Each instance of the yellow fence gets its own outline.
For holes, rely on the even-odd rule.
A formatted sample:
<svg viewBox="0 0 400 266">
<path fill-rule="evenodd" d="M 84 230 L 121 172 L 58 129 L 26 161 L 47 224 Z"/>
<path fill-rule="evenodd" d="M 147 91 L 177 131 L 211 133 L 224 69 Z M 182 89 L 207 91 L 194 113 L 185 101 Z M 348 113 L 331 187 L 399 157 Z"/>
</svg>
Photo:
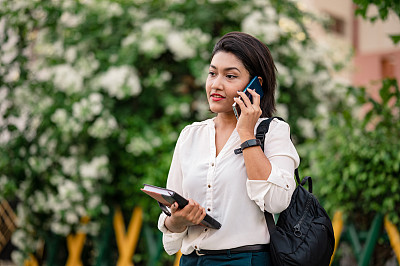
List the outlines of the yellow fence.
<svg viewBox="0 0 400 266">
<path fill-rule="evenodd" d="M 126 228 L 121 210 L 117 209 L 114 215 L 113 223 L 119 255 L 117 266 L 133 266 L 132 258 L 136 249 L 142 225 L 142 210 L 140 207 L 136 207 L 133 211 L 132 216 L 127 231 L 124 229 Z M 67 239 L 68 257 L 66 266 L 82 266 L 81 255 L 86 239 L 86 235 L 83 233 L 78 233 L 75 235 L 69 235 Z M 398 229 L 385 217 L 384 222 L 384 226 L 389 238 L 392 247 L 400 265 L 400 235 Z M 332 257 L 332 261 L 337 249 L 344 226 L 343 217 L 343 213 L 339 211 L 335 213 L 333 220 L 333 226 L 335 234 L 335 249 Z M 31 255 L 29 259 L 25 261 L 24 266 L 38 266 L 38 263 L 35 257 Z M 174 266 L 178 266 L 181 255 L 178 251 L 175 261 Z"/>
</svg>

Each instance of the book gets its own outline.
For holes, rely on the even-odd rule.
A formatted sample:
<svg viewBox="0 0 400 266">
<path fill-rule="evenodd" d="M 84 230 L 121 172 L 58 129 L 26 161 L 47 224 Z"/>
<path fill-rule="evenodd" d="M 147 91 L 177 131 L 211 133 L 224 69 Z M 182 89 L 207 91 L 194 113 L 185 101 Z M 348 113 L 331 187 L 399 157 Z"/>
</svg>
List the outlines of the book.
<svg viewBox="0 0 400 266">
<path fill-rule="evenodd" d="M 180 209 L 184 208 L 188 204 L 188 200 L 183 197 L 174 191 L 168 189 L 155 186 L 146 184 L 144 184 L 144 188 L 141 188 L 142 191 L 150 196 L 156 200 L 157 200 L 163 212 L 170 216 L 171 214 L 166 206 L 170 207 L 173 203 L 177 202 Z M 206 214 L 201 224 L 207 227 L 215 229 L 220 229 L 221 225 L 218 221 L 211 217 L 210 215 Z"/>
</svg>

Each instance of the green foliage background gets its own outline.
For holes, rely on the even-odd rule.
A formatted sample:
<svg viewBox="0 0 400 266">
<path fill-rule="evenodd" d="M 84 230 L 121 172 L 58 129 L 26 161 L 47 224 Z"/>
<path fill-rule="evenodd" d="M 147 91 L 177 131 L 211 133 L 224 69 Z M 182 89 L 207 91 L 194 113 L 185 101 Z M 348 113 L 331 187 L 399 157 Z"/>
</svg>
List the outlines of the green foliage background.
<svg viewBox="0 0 400 266">
<path fill-rule="evenodd" d="M 157 234 L 156 223 L 160 210 L 156 204 L 139 190 L 144 182 L 164 187 L 175 142 L 181 129 L 189 123 L 211 117 L 203 90 L 212 47 L 223 34 L 233 30 L 245 31 L 258 37 L 269 46 L 278 67 L 278 115 L 283 116 L 290 123 L 293 137 L 301 153 L 303 168 L 310 163 L 312 175 L 321 188 L 316 192 L 332 211 L 338 206 L 348 206 L 348 210 L 354 210 L 348 201 L 359 187 L 354 183 L 337 198 L 331 196 L 329 188 L 336 187 L 344 174 L 351 183 L 354 173 L 363 172 L 365 165 L 355 159 L 344 173 L 336 172 L 334 166 L 341 167 L 342 159 L 329 164 L 332 159 L 344 156 L 345 161 L 354 155 L 345 153 L 344 141 L 363 128 L 356 120 L 349 124 L 339 117 L 357 95 L 346 95 L 345 87 L 331 75 L 341 65 L 348 52 L 343 50 L 340 59 L 332 57 L 335 46 L 323 45 L 311 38 L 307 30 L 307 22 L 325 23 L 318 16 L 307 11 L 297 2 L 288 0 L 252 1 L 197 0 L 183 1 L 171 0 L 149 1 L 102 0 L 58 1 L 18 0 L 0 2 L 0 197 L 18 201 L 19 230 L 13 234 L 13 242 L 21 252 L 14 254 L 14 260 L 21 264 L 28 253 L 34 253 L 43 239 L 56 235 L 62 238 L 71 233 L 83 230 L 95 239 L 104 232 L 107 220 L 116 206 L 121 206 L 128 219 L 134 206 L 142 206 L 145 211 L 143 220 Z M 388 211 L 399 199 L 386 200 L 387 188 L 374 190 L 366 200 L 382 198 Z M 135 265 L 150 261 L 149 251 L 141 245 L 135 257 Z M 367 138 L 376 137 L 376 142 L 387 142 L 386 135 L 365 133 Z M 374 157 L 377 165 L 389 155 L 381 154 Z M 377 211 L 366 203 L 362 211 Z M 79 221 L 87 215 L 91 221 L 84 225 Z M 165 255 L 159 263 L 172 260 Z M 343 127 L 343 131 L 335 132 L 336 125 Z M 378 180 L 384 179 L 393 174 L 388 172 Z M 336 134 L 344 138 L 331 139 Z M 397 192 L 400 188 L 394 187 L 390 191 Z M 364 145 L 355 141 L 353 145 Z"/>
</svg>

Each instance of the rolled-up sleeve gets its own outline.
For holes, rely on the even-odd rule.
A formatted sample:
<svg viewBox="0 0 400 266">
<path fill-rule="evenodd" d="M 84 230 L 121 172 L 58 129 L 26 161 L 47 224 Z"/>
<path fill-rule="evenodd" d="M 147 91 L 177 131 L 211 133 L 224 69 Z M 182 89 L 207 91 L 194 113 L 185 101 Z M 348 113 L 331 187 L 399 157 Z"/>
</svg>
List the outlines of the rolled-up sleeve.
<svg viewBox="0 0 400 266">
<path fill-rule="evenodd" d="M 163 234 L 163 244 L 164 248 L 167 253 L 167 254 L 172 255 L 176 253 L 180 250 L 182 245 L 182 241 L 184 237 L 187 233 L 188 229 L 180 233 L 174 233 L 168 230 L 165 226 L 165 220 L 168 216 L 163 213 L 159 216 L 158 224 L 158 228 Z"/>
<path fill-rule="evenodd" d="M 177 192 L 179 194 L 183 195 L 182 190 L 182 177 L 183 179 L 179 155 L 180 145 L 182 140 L 185 136 L 187 131 L 183 130 L 177 142 L 174 152 L 168 176 L 167 183 L 167 188 Z M 170 255 L 174 254 L 180 250 L 184 236 L 187 234 L 187 229 L 181 233 L 174 233 L 168 230 L 165 225 L 165 221 L 168 215 L 161 213 L 159 217 L 158 224 L 158 228 L 163 234 L 163 245 L 166 252 Z"/>
<path fill-rule="evenodd" d="M 294 178 L 294 170 L 298 167 L 300 160 L 297 152 L 290 138 L 290 129 L 288 123 L 274 119 L 271 123 L 269 131 L 266 135 L 264 146 L 264 152 L 271 164 L 271 173 L 267 180 L 247 180 L 246 185 L 248 196 L 252 200 L 259 206 L 262 211 L 267 211 L 271 213 L 279 213 L 286 209 L 290 203 L 291 197 L 295 189 L 296 185 Z"/>
</svg>

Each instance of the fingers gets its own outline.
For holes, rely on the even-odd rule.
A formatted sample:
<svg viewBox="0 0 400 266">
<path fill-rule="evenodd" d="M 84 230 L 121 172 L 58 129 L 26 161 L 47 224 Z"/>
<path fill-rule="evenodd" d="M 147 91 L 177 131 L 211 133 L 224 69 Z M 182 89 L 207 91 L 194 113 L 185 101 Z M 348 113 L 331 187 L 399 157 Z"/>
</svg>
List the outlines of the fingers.
<svg viewBox="0 0 400 266">
<path fill-rule="evenodd" d="M 176 201 L 175 203 L 171 205 L 170 210 L 173 215 L 178 209 L 178 204 Z"/>
<path fill-rule="evenodd" d="M 246 94 L 247 93 L 241 92 L 243 91 L 238 91 L 238 95 L 240 96 L 242 101 L 246 107 L 250 107 L 252 104 L 250 100 Z"/>
<path fill-rule="evenodd" d="M 253 101 L 253 105 L 260 106 L 260 95 L 252 89 L 250 89 L 248 90 L 251 95 L 252 95 Z"/>
<path fill-rule="evenodd" d="M 187 216 L 191 223 L 192 222 L 194 224 L 198 224 L 201 222 L 205 215 L 205 209 L 201 207 L 198 203 L 191 199 L 189 199 L 189 204 L 184 208 L 188 207 L 187 212 L 188 210 L 188 216 Z"/>
<path fill-rule="evenodd" d="M 253 105 L 250 101 L 250 100 L 244 92 L 238 92 L 238 94 L 242 99 L 242 100 L 237 97 L 233 100 L 240 106 L 241 110 L 241 114 L 249 115 L 253 115 L 253 114 L 257 116 L 257 119 L 261 114 L 262 112 L 260 106 L 260 96 L 253 90 L 249 89 L 248 92 L 252 95 L 253 101 Z"/>
<path fill-rule="evenodd" d="M 189 199 L 189 201 L 187 205 L 182 209 L 178 209 L 178 205 L 179 204 L 175 203 L 170 207 L 172 215 L 179 219 L 180 220 L 186 220 L 185 224 L 190 225 L 198 224 L 202 221 L 206 214 L 205 209 L 203 208 L 196 202 L 192 199 Z"/>
</svg>

